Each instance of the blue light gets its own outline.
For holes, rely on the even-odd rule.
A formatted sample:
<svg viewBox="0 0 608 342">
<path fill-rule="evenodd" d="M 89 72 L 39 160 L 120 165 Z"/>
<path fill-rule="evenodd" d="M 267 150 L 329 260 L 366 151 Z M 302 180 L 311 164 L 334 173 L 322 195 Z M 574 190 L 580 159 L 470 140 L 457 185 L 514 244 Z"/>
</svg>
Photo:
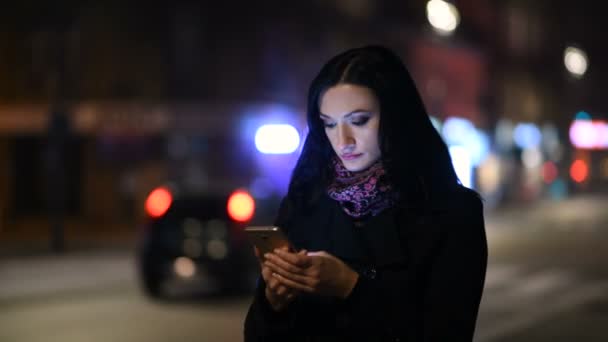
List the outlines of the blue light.
<svg viewBox="0 0 608 342">
<path fill-rule="evenodd" d="M 477 130 L 471 135 L 469 139 L 467 139 L 465 147 L 468 149 L 471 154 L 471 161 L 473 166 L 476 167 L 478 166 L 485 160 L 489 153 L 490 147 L 490 139 L 487 133 Z"/>
<path fill-rule="evenodd" d="M 577 113 L 575 117 L 575 120 L 591 120 L 591 118 L 590 114 L 584 111 L 581 111 Z"/>
<path fill-rule="evenodd" d="M 513 134 L 513 138 L 517 146 L 522 149 L 530 149 L 538 147 L 540 144 L 542 136 L 539 128 L 535 124 L 531 123 L 519 123 L 515 128 Z"/>
<path fill-rule="evenodd" d="M 566 183 L 563 179 L 559 178 L 550 184 L 549 189 L 549 195 L 551 199 L 556 200 L 561 200 L 567 197 L 568 193 L 568 191 Z"/>
<path fill-rule="evenodd" d="M 292 126 L 288 124 L 272 124 L 270 125 L 264 125 L 258 128 L 255 135 L 255 145 L 258 151 L 265 154 L 289 154 L 294 152 L 298 149 L 300 142 L 300 137 L 296 129 Z"/>
<path fill-rule="evenodd" d="M 250 185 L 249 189 L 252 195 L 256 198 L 264 199 L 268 198 L 272 195 L 273 191 L 273 184 L 272 179 L 267 178 L 263 177 L 259 177 L 254 179 Z"/>
<path fill-rule="evenodd" d="M 459 145 L 470 135 L 475 133 L 475 128 L 473 124 L 468 120 L 463 118 L 453 117 L 449 117 L 444 123 L 442 129 L 442 135 L 448 145 Z"/>
<path fill-rule="evenodd" d="M 487 134 L 475 128 L 471 121 L 464 118 L 449 117 L 443 125 L 442 134 L 448 146 L 459 146 L 465 148 L 468 152 L 471 165 L 474 167 L 478 166 L 487 156 L 490 148 L 490 139 Z"/>
</svg>

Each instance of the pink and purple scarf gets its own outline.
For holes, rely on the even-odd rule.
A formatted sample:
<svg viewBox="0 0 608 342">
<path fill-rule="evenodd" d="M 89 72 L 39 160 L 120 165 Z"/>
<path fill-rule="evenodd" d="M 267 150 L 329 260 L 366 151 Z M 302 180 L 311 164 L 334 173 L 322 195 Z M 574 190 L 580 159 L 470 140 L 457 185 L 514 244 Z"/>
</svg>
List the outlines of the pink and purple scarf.
<svg viewBox="0 0 608 342">
<path fill-rule="evenodd" d="M 333 162 L 335 173 L 335 178 L 328 188 L 328 195 L 333 199 L 339 202 L 342 208 L 346 214 L 354 218 L 365 218 L 369 216 L 375 216 L 386 208 L 390 207 L 395 203 L 396 195 L 391 186 L 387 180 L 386 174 L 380 159 L 364 171 L 352 172 L 346 169 L 342 163 L 338 158 L 334 158 Z"/>
</svg>

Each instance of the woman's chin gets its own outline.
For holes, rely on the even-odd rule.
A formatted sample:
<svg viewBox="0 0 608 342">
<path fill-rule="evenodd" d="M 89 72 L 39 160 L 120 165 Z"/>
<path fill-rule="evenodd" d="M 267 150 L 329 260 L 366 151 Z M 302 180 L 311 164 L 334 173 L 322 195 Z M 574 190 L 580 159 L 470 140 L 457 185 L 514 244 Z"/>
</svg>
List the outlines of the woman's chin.
<svg viewBox="0 0 608 342">
<path fill-rule="evenodd" d="M 358 160 L 344 161 L 343 159 L 343 164 L 346 169 L 351 172 L 355 172 L 362 171 L 370 167 L 373 163 L 374 162 L 369 162 L 365 160 Z"/>
</svg>

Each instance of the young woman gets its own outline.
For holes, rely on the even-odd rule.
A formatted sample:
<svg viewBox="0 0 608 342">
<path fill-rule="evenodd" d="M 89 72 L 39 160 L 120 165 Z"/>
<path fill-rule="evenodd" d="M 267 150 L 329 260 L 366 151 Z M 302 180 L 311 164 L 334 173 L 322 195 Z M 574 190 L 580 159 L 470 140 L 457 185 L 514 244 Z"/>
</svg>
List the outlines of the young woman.
<svg viewBox="0 0 608 342">
<path fill-rule="evenodd" d="M 337 341 L 346 340 L 387 341 L 472 341 L 483 288 L 487 261 L 487 249 L 481 200 L 475 192 L 460 185 L 451 162 L 447 147 L 432 125 L 409 73 L 398 56 L 386 48 L 377 45 L 348 50 L 332 58 L 321 70 L 309 88 L 307 117 L 309 130 L 301 155 L 293 172 L 288 192 L 281 205 L 275 224 L 282 228 L 299 251 L 278 250 L 258 256 L 262 270 L 256 293 L 245 321 L 245 341 Z"/>
</svg>

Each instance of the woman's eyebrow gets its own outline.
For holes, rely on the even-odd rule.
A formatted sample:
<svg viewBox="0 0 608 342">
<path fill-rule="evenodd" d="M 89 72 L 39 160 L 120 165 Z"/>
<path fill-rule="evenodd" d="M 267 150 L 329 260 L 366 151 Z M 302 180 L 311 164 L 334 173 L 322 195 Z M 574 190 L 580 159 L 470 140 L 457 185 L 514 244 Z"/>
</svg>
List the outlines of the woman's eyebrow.
<svg viewBox="0 0 608 342">
<path fill-rule="evenodd" d="M 356 109 L 344 115 L 344 118 L 347 118 L 351 116 L 352 114 L 364 112 L 362 113 L 371 113 L 371 111 L 369 110 L 360 109 Z M 324 114 L 320 112 L 320 115 L 321 117 L 331 119 L 332 117 L 328 115 Z"/>
</svg>

